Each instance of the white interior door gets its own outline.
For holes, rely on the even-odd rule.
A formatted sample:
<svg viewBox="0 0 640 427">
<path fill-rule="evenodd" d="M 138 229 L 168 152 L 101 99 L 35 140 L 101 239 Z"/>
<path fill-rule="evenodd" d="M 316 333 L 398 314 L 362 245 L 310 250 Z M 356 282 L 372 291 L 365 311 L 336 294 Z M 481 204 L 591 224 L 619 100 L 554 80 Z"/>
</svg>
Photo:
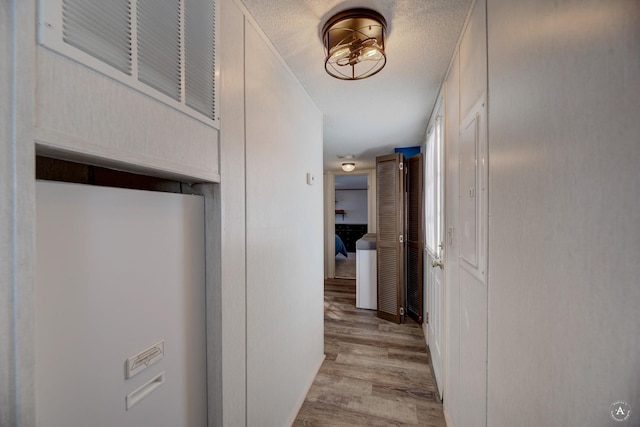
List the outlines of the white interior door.
<svg viewBox="0 0 640 427">
<path fill-rule="evenodd" d="M 449 77 L 445 85 L 445 162 L 445 222 L 446 226 L 445 247 L 445 274 L 446 326 L 445 330 L 446 340 L 445 361 L 446 367 L 444 406 L 452 425 L 459 425 L 458 414 L 460 407 L 460 307 L 458 243 L 459 231 L 458 223 L 459 217 L 459 137 L 460 133 L 459 118 L 459 54 L 455 54 Z"/>
<path fill-rule="evenodd" d="M 206 360 L 204 260 L 204 202 L 202 197 L 51 182 L 38 182 L 36 186 L 36 235 L 35 326 L 36 344 L 35 373 L 37 409 L 36 425 L 50 427 L 93 426 L 97 427 L 184 426 L 205 427 L 207 418 L 206 393 Z M 127 359 L 136 355 L 130 366 L 140 366 L 130 375 L 126 374 Z"/>
<path fill-rule="evenodd" d="M 442 398 L 444 386 L 444 363 L 445 317 L 444 312 L 445 302 L 444 279 L 444 250 L 443 238 L 444 234 L 443 201 L 443 185 L 444 181 L 442 164 L 443 140 L 442 116 L 440 109 L 433 124 L 429 129 L 426 146 L 425 177 L 425 273 L 427 288 L 427 329 L 428 344 L 431 352 L 432 364 L 439 390 Z"/>
</svg>

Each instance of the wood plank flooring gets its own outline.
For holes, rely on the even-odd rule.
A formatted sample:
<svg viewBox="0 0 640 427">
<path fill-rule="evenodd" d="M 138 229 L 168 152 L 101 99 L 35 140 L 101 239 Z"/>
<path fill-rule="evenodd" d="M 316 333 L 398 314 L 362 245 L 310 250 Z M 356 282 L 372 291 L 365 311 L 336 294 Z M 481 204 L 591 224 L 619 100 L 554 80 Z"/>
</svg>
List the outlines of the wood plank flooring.
<svg viewBox="0 0 640 427">
<path fill-rule="evenodd" d="M 356 279 L 356 253 L 349 252 L 347 259 L 341 254 L 335 255 L 335 277 L 345 279 Z"/>
<path fill-rule="evenodd" d="M 293 425 L 298 426 L 412 426 L 445 427 L 444 415 L 431 372 L 422 328 L 409 319 L 406 324 L 399 325 L 377 318 L 375 311 L 355 308 L 355 280 L 334 279 L 325 281 L 325 350 L 326 358 Z"/>
</svg>

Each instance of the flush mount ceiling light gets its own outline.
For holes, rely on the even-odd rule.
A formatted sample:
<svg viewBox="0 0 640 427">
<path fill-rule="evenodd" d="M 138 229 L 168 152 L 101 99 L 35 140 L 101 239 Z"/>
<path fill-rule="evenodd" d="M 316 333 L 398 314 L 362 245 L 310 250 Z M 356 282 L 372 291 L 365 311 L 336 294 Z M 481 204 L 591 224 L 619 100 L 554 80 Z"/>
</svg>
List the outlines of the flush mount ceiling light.
<svg viewBox="0 0 640 427">
<path fill-rule="evenodd" d="M 355 163 L 351 162 L 344 162 L 346 163 L 342 163 L 342 167 L 343 171 L 348 172 L 352 172 L 355 168 Z"/>
<path fill-rule="evenodd" d="M 386 65 L 385 44 L 386 22 L 382 15 L 370 9 L 357 8 L 347 10 L 339 13 L 330 18 L 323 27 L 323 41 L 325 49 L 325 68 L 328 74 L 341 80 L 358 80 L 372 76 L 380 71 Z"/>
</svg>

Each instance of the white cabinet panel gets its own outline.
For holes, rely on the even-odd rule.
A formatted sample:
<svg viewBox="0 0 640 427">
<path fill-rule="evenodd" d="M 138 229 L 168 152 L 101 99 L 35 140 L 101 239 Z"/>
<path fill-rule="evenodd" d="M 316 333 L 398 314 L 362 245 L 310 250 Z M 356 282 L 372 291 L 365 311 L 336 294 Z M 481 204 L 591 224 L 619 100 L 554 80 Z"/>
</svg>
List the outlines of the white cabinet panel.
<svg viewBox="0 0 640 427">
<path fill-rule="evenodd" d="M 461 386 L 459 392 L 459 426 L 470 427 L 482 427 L 487 425 L 486 421 L 487 409 L 486 405 L 487 387 L 487 318 L 488 314 L 487 291 L 486 285 L 468 272 L 465 268 L 460 268 L 460 275 L 460 370 Z"/>
<path fill-rule="evenodd" d="M 478 263 L 478 241 L 477 237 L 478 225 L 477 170 L 478 126 L 477 116 L 472 116 L 468 123 L 462 126 L 460 132 L 460 149 L 459 153 L 460 169 L 460 229 L 461 233 L 460 244 L 460 256 L 473 267 L 477 269 Z"/>
<path fill-rule="evenodd" d="M 377 310 L 377 275 L 376 250 L 362 250 L 358 249 L 356 252 L 356 308 Z"/>
<path fill-rule="evenodd" d="M 205 427 L 207 417 L 206 395 L 204 253 L 204 203 L 202 197 L 47 182 L 37 182 L 37 188 L 36 338 L 36 371 L 37 425 L 50 427 L 91 426 L 99 427 L 184 426 Z M 124 371 L 127 359 L 163 340 L 164 357 L 127 379 Z M 142 388 L 136 396 L 144 398 L 127 411 L 124 398 L 151 380 L 147 388 Z M 164 371 L 164 384 L 157 378 Z"/>
<path fill-rule="evenodd" d="M 460 43 L 460 111 L 461 117 L 466 117 L 469 112 L 474 105 L 485 93 L 487 89 L 487 71 L 486 6 L 485 1 L 477 1 L 474 7 L 468 23 Z"/>
</svg>

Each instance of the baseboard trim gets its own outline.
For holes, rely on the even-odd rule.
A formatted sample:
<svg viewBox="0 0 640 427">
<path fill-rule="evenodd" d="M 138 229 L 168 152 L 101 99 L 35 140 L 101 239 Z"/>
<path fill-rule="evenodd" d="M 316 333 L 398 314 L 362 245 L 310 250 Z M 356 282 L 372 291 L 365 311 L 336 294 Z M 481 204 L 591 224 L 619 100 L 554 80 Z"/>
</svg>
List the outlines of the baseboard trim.
<svg viewBox="0 0 640 427">
<path fill-rule="evenodd" d="M 427 343 L 426 349 L 428 356 L 428 360 L 429 366 L 431 373 L 440 401 L 443 402 L 444 398 L 443 393 L 441 388 L 438 384 L 436 380 L 435 372 L 433 366 L 431 353 L 429 345 Z"/>
<path fill-rule="evenodd" d="M 445 422 L 447 427 L 453 427 L 453 424 L 449 415 L 446 409 L 444 409 L 443 412 L 444 412 Z"/>
<path fill-rule="evenodd" d="M 290 427 L 293 425 L 301 408 L 304 403 L 312 385 L 315 380 L 324 361 L 327 356 L 323 354 L 321 359 L 315 371 L 315 373 L 312 377 L 305 390 L 300 400 L 296 406 L 296 408 L 290 420 L 287 424 Z"/>
</svg>

